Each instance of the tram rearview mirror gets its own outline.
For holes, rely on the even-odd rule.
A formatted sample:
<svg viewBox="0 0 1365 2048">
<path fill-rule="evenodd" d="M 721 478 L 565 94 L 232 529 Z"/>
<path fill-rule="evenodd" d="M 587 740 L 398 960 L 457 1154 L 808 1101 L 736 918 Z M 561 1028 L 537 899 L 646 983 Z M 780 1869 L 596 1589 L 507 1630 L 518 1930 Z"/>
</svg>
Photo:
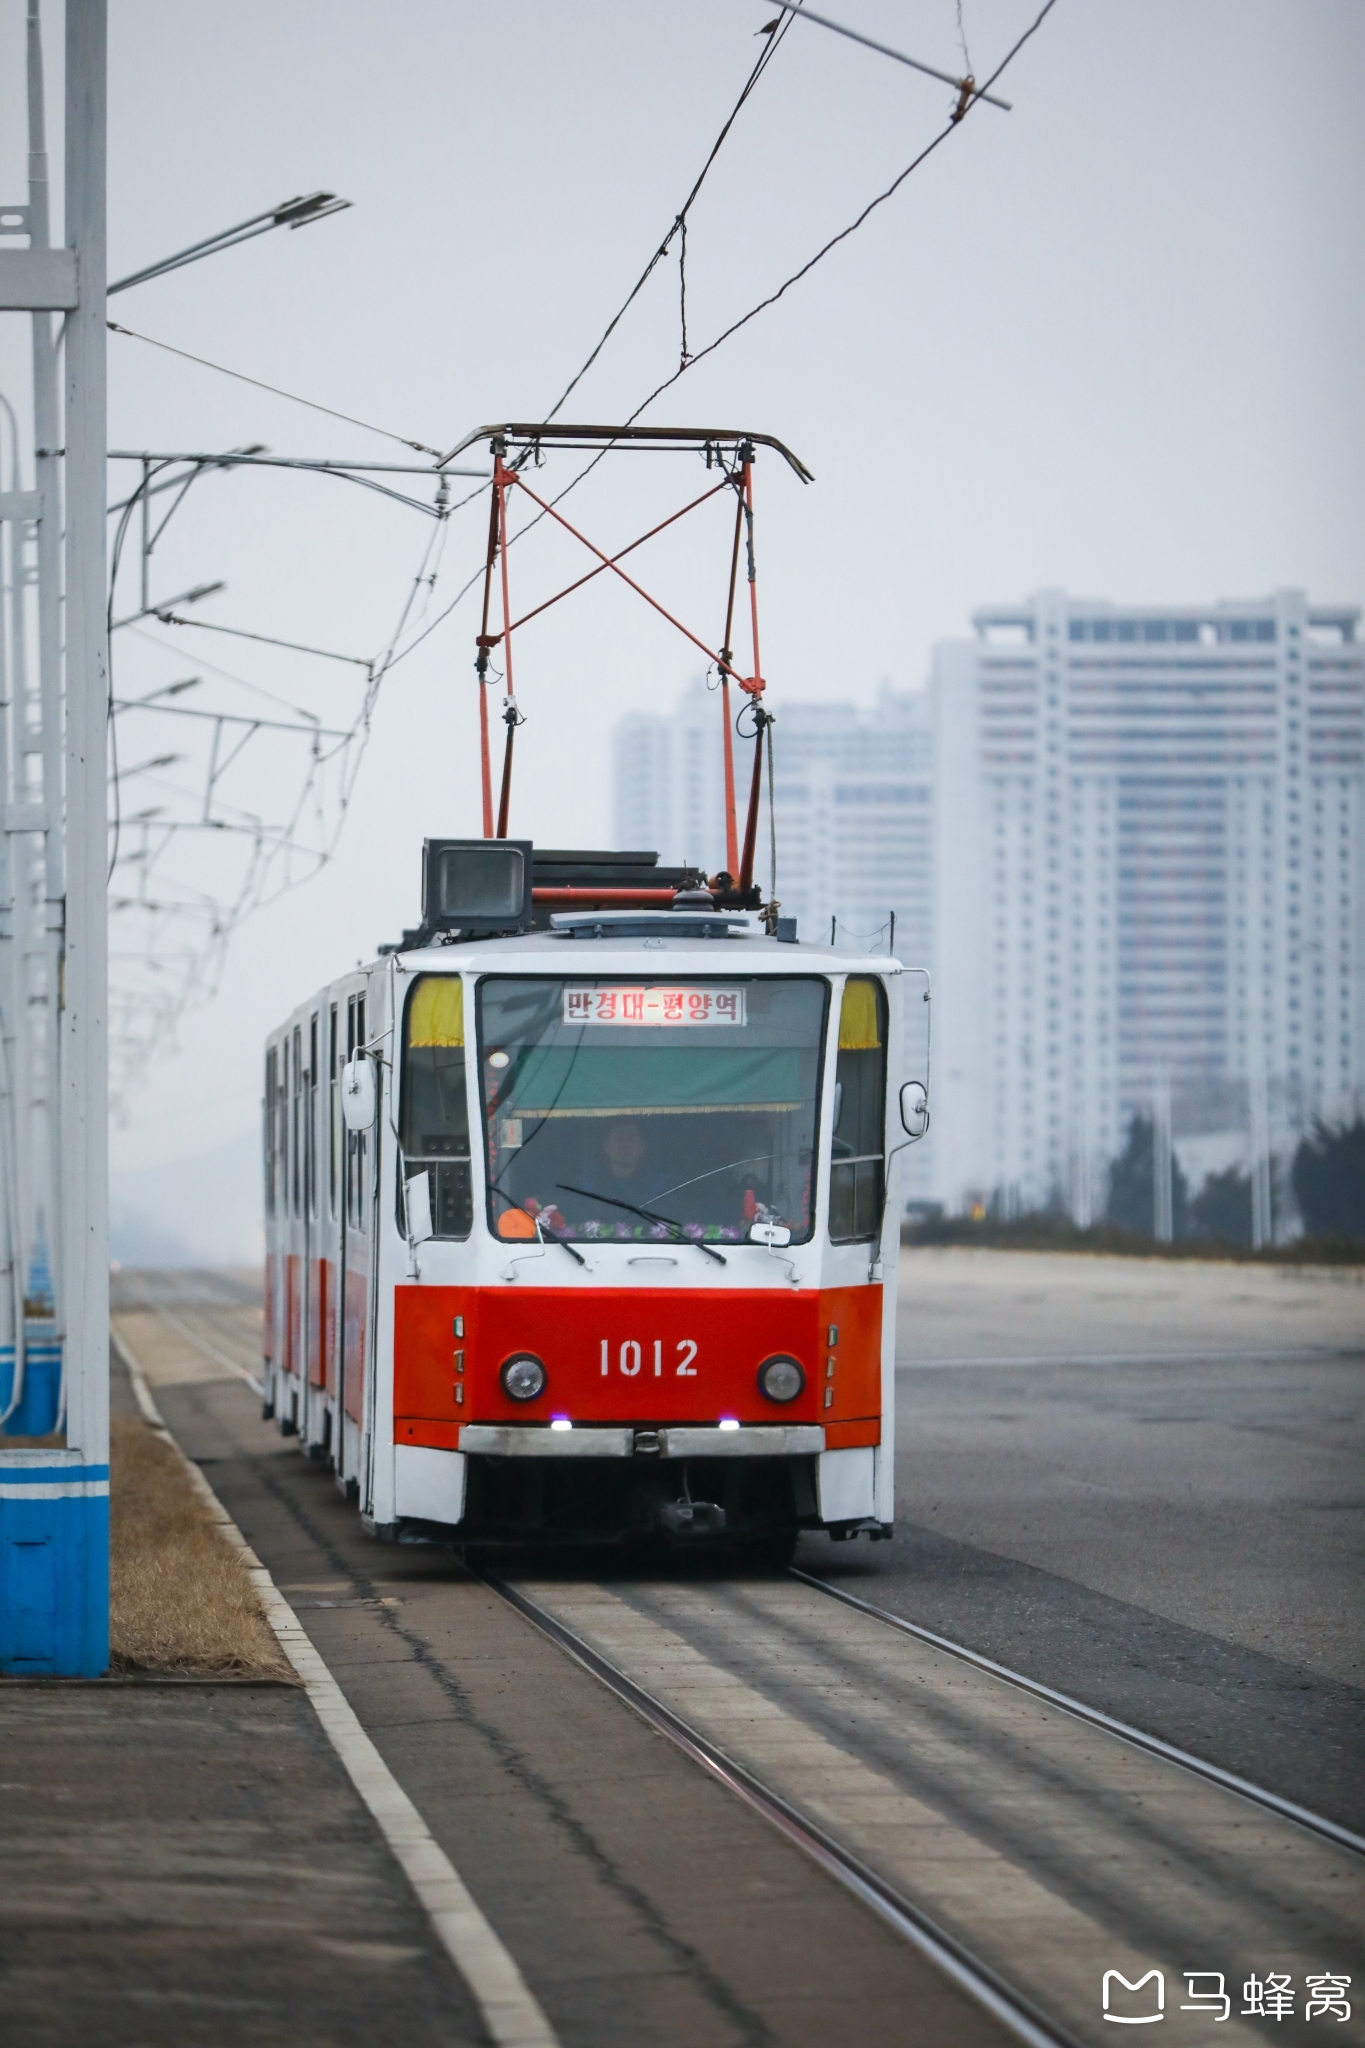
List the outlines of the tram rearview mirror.
<svg viewBox="0 0 1365 2048">
<path fill-rule="evenodd" d="M 791 1241 L 791 1231 L 789 1227 L 771 1222 L 754 1222 L 750 1227 L 749 1242 L 765 1244 L 770 1248 L 789 1245 Z"/>
<path fill-rule="evenodd" d="M 341 1077 L 341 1098 L 343 1121 L 348 1131 L 362 1131 L 370 1129 L 375 1122 L 376 1102 L 373 1064 L 367 1057 L 357 1056 L 343 1065 Z"/>
<path fill-rule="evenodd" d="M 900 1090 L 900 1117 L 907 1135 L 913 1139 L 923 1138 L 929 1127 L 929 1105 L 927 1089 L 920 1081 L 907 1081 Z"/>
<path fill-rule="evenodd" d="M 532 896 L 532 844 L 527 840 L 426 840 L 423 845 L 423 926 L 428 932 L 457 931 L 470 936 L 523 931 L 530 929 Z"/>
</svg>

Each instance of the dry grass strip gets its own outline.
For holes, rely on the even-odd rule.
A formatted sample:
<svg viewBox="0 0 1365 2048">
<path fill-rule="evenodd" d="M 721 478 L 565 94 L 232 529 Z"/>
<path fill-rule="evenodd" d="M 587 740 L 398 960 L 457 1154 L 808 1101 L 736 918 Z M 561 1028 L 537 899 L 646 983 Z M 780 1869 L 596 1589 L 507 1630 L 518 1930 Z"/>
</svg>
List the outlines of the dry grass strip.
<svg viewBox="0 0 1365 2048">
<path fill-rule="evenodd" d="M 293 1683 L 293 1674 L 261 1610 L 241 1555 L 219 1536 L 175 1446 L 137 1418 L 114 1418 L 111 1427 L 111 1669 L 190 1676 L 278 1678 Z"/>
</svg>

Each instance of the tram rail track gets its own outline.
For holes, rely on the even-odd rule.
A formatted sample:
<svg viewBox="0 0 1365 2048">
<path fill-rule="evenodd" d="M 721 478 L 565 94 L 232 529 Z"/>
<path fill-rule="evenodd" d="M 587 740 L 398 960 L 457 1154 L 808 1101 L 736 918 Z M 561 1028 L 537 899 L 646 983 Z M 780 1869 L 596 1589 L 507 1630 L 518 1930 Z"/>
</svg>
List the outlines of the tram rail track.
<svg viewBox="0 0 1365 2048">
<path fill-rule="evenodd" d="M 849 1849 L 612 1662 L 577 1633 L 513 1585 L 480 1568 L 471 1566 L 477 1577 L 600 1682 L 822 1868 L 1030 2048 L 1081 2048 L 1075 2036 L 1058 2026 L 945 1929 L 911 1903 Z"/>
<path fill-rule="evenodd" d="M 1315 1812 L 1019 1672 L 792 1565 L 790 1576 L 862 1613 L 1078 1719 L 1261 1806 L 1358 1855 L 1365 1856 L 1365 1837 Z"/>
<path fill-rule="evenodd" d="M 1182 1970 L 1217 1963 L 1237 1985 L 1267 1950 L 1284 1964 L 1358 1972 L 1365 1927 L 1365 1842 L 1346 1828 L 800 1570 L 763 1580 L 503 1578 L 479 1568 L 482 1583 L 837 1881 L 1027 2048 L 1091 2048 L 1109 2035 L 1100 1982 L 1116 1969 L 1131 1988 L 1154 1963 L 1176 1987 Z M 1234 2019 L 1225 2039 L 1251 2040 L 1255 2032 Z M 1172 2009 L 1178 2039 L 1198 2029 Z"/>
</svg>

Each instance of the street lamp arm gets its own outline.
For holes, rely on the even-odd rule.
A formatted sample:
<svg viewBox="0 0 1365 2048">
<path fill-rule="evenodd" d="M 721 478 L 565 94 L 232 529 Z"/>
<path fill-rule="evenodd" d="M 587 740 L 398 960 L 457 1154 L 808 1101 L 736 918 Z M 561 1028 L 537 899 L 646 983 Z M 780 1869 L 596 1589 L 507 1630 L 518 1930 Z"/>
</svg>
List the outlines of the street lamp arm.
<svg viewBox="0 0 1365 2048">
<path fill-rule="evenodd" d="M 350 207 L 351 202 L 331 193 L 320 192 L 294 198 L 110 284 L 106 290 L 111 295 L 280 227 L 299 228 Z"/>
</svg>

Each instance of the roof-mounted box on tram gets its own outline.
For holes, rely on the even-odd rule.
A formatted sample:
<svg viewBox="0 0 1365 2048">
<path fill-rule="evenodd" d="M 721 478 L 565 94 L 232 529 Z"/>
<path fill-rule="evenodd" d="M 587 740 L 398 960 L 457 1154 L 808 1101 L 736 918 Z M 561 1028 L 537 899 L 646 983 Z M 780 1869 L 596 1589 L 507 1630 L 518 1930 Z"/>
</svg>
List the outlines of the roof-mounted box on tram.
<svg viewBox="0 0 1365 2048">
<path fill-rule="evenodd" d="M 422 937 L 439 936 L 479 938 L 517 934 L 530 929 L 532 912 L 533 866 L 531 841 L 504 839 L 428 839 L 424 842 L 422 868 Z"/>
</svg>

